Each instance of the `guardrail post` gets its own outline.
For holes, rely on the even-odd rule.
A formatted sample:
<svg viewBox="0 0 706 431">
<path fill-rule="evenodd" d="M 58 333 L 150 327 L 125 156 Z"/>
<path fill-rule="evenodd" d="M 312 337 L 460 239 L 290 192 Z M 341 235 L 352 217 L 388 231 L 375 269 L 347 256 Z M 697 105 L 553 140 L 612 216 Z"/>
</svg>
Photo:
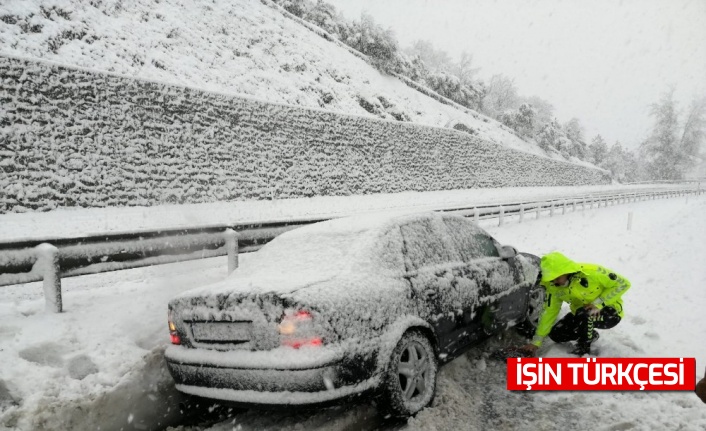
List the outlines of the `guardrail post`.
<svg viewBox="0 0 706 431">
<path fill-rule="evenodd" d="M 572 199 L 572 202 L 573 212 L 576 212 L 577 201 L 576 199 Z"/>
<path fill-rule="evenodd" d="M 504 222 L 504 208 L 505 207 L 501 206 L 499 208 L 499 226 L 502 226 Z"/>
<path fill-rule="evenodd" d="M 562 216 L 563 215 L 566 213 L 567 205 L 567 204 L 566 200 L 563 200 Z"/>
<path fill-rule="evenodd" d="M 43 286 L 45 301 L 45 309 L 49 312 L 59 313 L 63 310 L 61 286 L 61 279 L 58 249 L 52 245 L 47 243 L 43 243 L 35 247 L 37 255 L 37 261 L 34 266 L 40 270 L 43 276 Z"/>
<path fill-rule="evenodd" d="M 542 207 L 542 203 L 541 202 L 537 204 L 536 209 L 536 219 L 539 219 Z"/>
<path fill-rule="evenodd" d="M 479 211 L 477 207 L 474 207 L 474 213 L 473 218 L 474 216 L 474 221 L 477 225 L 479 222 Z"/>
<path fill-rule="evenodd" d="M 553 217 L 554 211 L 554 204 L 553 200 L 550 204 L 550 211 L 549 213 L 550 217 Z"/>
<path fill-rule="evenodd" d="M 229 275 L 237 268 L 239 263 L 238 258 L 238 234 L 233 229 L 227 228 L 224 233 L 226 244 L 228 260 L 228 273 Z"/>
<path fill-rule="evenodd" d="M 584 196 L 582 203 L 582 211 L 585 211 L 586 209 L 586 199 Z"/>
<path fill-rule="evenodd" d="M 524 218 L 524 213 L 525 209 L 524 207 L 524 203 L 520 203 L 519 216 L 519 222 L 522 223 Z"/>
</svg>

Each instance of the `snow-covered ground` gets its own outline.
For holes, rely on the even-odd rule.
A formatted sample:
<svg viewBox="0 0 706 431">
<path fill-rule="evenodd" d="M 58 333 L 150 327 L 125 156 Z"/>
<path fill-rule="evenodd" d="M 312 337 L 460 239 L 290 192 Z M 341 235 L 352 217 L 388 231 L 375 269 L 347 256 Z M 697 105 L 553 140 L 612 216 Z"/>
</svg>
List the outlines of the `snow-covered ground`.
<svg viewBox="0 0 706 431">
<path fill-rule="evenodd" d="M 521 140 L 497 122 L 476 113 L 472 115 L 434 100 L 411 88 L 396 78 L 381 74 L 363 60 L 287 17 L 268 0 L 216 0 L 207 3 L 176 0 L 126 2 L 113 0 L 99 2 L 40 0 L 0 2 L 0 54 L 49 60 L 64 64 L 117 73 L 121 75 L 189 86 L 217 92 L 248 95 L 271 102 L 326 109 L 331 111 L 390 119 L 402 112 L 415 123 L 444 127 L 456 121 L 473 129 L 484 139 L 522 151 L 547 156 L 537 145 Z M 362 105 L 374 106 L 375 115 L 367 111 Z M 562 158 L 554 154 L 547 157 Z"/>
<path fill-rule="evenodd" d="M 146 429 L 161 421 L 162 425 L 179 423 L 178 395 L 170 387 L 170 378 L 163 368 L 160 355 L 167 344 L 166 301 L 177 293 L 222 279 L 226 273 L 226 257 L 64 279 L 64 314 L 45 314 L 40 283 L 0 287 L 0 429 Z M 492 220 L 480 222 L 501 242 L 538 254 L 558 249 L 577 261 L 597 262 L 630 278 L 633 286 L 625 296 L 626 318 L 614 329 L 605 331 L 596 345 L 601 356 L 673 356 L 697 357 L 697 375 L 701 376 L 706 362 L 706 318 L 702 309 L 706 301 L 706 224 L 703 215 L 706 210 L 706 195 L 625 204 L 535 220 L 529 215 L 522 224 L 510 223 L 498 228 Z M 518 393 L 505 391 L 504 365 L 486 361 L 488 348 L 503 341 L 493 340 L 442 368 L 435 403 L 407 423 L 391 423 L 378 416 L 375 406 L 365 404 L 351 408 L 337 408 L 316 412 L 263 414 L 253 410 L 235 416 L 211 429 L 363 429 L 408 427 L 412 429 L 570 429 L 583 428 L 619 430 L 667 429 L 700 430 L 706 428 L 706 408 L 691 392 L 603 393 Z M 567 356 L 565 347 L 546 342 L 541 354 L 548 356 Z M 628 212 L 633 212 L 632 230 L 626 230 Z M 248 255 L 242 255 L 241 263 L 247 265 Z"/>
</svg>

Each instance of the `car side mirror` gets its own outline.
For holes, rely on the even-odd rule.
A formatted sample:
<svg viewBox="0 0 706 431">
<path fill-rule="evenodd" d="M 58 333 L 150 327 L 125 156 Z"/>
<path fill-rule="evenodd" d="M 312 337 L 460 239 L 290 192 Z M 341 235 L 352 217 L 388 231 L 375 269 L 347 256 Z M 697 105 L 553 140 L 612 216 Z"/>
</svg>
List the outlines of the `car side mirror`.
<svg viewBox="0 0 706 431">
<path fill-rule="evenodd" d="M 514 247 L 507 245 L 503 245 L 498 248 L 499 256 L 503 259 L 508 259 L 516 257 L 518 253 L 516 249 Z"/>
</svg>

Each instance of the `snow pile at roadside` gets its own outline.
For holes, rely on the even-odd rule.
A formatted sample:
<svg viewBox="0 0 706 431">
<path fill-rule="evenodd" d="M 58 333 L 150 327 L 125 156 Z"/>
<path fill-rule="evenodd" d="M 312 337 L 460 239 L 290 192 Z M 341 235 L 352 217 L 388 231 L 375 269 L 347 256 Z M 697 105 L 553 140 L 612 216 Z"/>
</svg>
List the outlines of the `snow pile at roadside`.
<svg viewBox="0 0 706 431">
<path fill-rule="evenodd" d="M 118 429 L 140 429 L 147 423 L 178 423 L 168 414 L 178 414 L 177 400 L 161 398 L 170 393 L 170 378 L 157 360 L 168 341 L 166 302 L 184 290 L 220 281 L 226 274 L 226 257 L 81 277 L 63 279 L 65 314 L 45 314 L 40 283 L 0 288 L 0 380 L 7 390 L 0 390 L 0 426 L 22 429 Z M 697 358 L 697 374 L 701 375 L 706 364 L 706 346 L 698 342 L 706 338 L 706 321 L 698 305 L 706 303 L 706 271 L 702 263 L 706 257 L 705 224 L 706 198 L 688 197 L 626 204 L 536 220 L 527 215 L 524 223 L 495 227 L 496 220 L 481 223 L 501 242 L 539 255 L 557 249 L 576 260 L 600 263 L 625 275 L 634 285 L 625 296 L 626 319 L 614 329 L 605 331 L 596 345 L 601 356 L 680 356 Z M 598 417 L 601 425 L 623 429 L 672 429 L 699 430 L 706 426 L 706 410 L 693 393 L 511 393 L 505 390 L 504 366 L 485 361 L 482 347 L 442 369 L 436 403 L 408 423 L 415 429 L 546 429 L 560 423 L 569 428 L 595 426 Z M 257 411 L 236 416 L 214 429 L 300 429 L 304 424 L 320 430 L 341 425 L 373 430 L 383 422 L 367 404 L 350 409 L 328 410 L 315 413 L 264 415 Z M 566 347 L 547 343 L 542 353 L 548 356 L 567 355 Z M 634 212 L 632 231 L 626 231 L 627 212 Z"/>
<path fill-rule="evenodd" d="M 63 279 L 65 313 L 58 314 L 45 313 L 40 283 L 2 287 L 0 291 L 0 379 L 9 392 L 0 402 L 0 426 L 25 430 L 104 429 L 140 429 L 140 424 L 173 423 L 180 413 L 178 403 L 181 398 L 173 389 L 173 382 L 163 366 L 162 353 L 168 341 L 166 302 L 174 295 L 184 290 L 221 279 L 226 275 L 225 258 Z"/>
<path fill-rule="evenodd" d="M 546 155 L 537 145 L 525 142 L 502 128 L 497 122 L 478 115 L 469 115 L 453 107 L 442 104 L 410 88 L 398 79 L 383 75 L 346 50 L 326 40 L 258 0 L 216 1 L 207 3 L 166 0 L 158 2 L 109 0 L 100 2 L 29 0 L 0 3 L 0 54 L 51 60 L 59 63 L 118 73 L 122 75 L 190 86 L 220 92 L 246 94 L 268 101 L 308 107 L 318 107 L 337 112 L 393 119 L 401 113 L 415 123 L 444 127 L 453 121 L 462 122 L 484 139 L 532 154 Z M 378 107 L 371 114 L 364 106 Z"/>
</svg>

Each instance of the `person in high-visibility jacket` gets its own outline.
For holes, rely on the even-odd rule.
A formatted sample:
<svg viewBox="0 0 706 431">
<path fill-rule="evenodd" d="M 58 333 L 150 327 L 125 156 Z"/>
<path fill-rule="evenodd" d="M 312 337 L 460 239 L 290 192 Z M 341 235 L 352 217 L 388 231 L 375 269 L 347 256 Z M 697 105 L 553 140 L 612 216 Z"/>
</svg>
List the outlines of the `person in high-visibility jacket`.
<svg viewBox="0 0 706 431">
<path fill-rule="evenodd" d="M 542 344 L 544 338 L 548 336 L 555 342 L 577 341 L 576 346 L 572 353 L 580 356 L 591 353 L 591 344 L 598 336 L 596 329 L 609 329 L 617 325 L 624 315 L 623 310 L 622 296 L 630 287 L 630 282 L 615 272 L 595 264 L 577 263 L 558 252 L 551 252 L 541 258 L 540 264 L 541 272 L 540 284 L 546 289 L 543 309 L 532 342 L 520 348 L 533 355 Z M 570 305 L 570 312 L 556 323 L 563 301 Z"/>
</svg>

